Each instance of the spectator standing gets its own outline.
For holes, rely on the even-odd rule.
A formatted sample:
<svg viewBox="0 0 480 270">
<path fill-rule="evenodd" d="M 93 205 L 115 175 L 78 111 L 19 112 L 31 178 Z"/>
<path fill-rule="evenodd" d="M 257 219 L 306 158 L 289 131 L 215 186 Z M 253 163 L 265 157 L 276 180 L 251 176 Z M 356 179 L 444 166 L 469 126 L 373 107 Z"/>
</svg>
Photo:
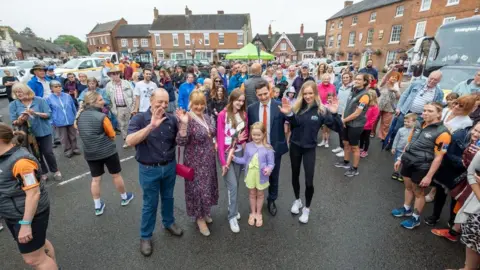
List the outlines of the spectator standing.
<svg viewBox="0 0 480 270">
<path fill-rule="evenodd" d="M 171 79 L 169 74 L 167 73 L 165 69 L 161 69 L 159 72 L 159 76 L 160 78 L 159 82 L 159 86 L 167 91 L 169 95 L 169 106 L 167 110 L 167 112 L 172 113 L 176 110 L 176 105 L 175 103 L 176 99 L 175 94 L 175 90 Z"/>
<path fill-rule="evenodd" d="M 378 81 L 378 71 L 377 69 L 373 67 L 373 60 L 369 59 L 367 62 L 367 66 L 359 70 L 359 73 L 364 73 L 372 75 L 375 80 Z"/>
<path fill-rule="evenodd" d="M 12 76 L 10 71 L 8 69 L 4 69 L 6 70 L 3 70 L 4 75 L 2 78 L 2 86 L 3 84 L 6 88 L 6 92 L 9 103 L 13 101 L 14 100 L 12 97 L 12 85 L 16 82 L 18 82 L 18 79 L 14 76 Z"/>
<path fill-rule="evenodd" d="M 246 99 L 246 102 L 247 106 L 254 103 L 258 101 L 258 99 L 256 95 L 256 86 L 259 82 L 266 81 L 266 80 L 261 77 L 262 69 L 261 70 L 261 65 L 257 63 L 253 63 L 251 67 L 251 74 L 249 78 L 244 83 L 242 87 L 244 91 Z"/>
<path fill-rule="evenodd" d="M 135 97 L 135 107 L 134 112 L 138 113 L 139 112 L 146 112 L 150 106 L 150 98 L 154 90 L 158 88 L 157 84 L 151 81 L 152 75 L 152 70 L 144 68 L 143 73 L 143 80 L 136 83 L 135 87 L 133 92 Z"/>
<path fill-rule="evenodd" d="M 480 70 L 478 70 L 475 74 L 474 78 L 473 79 L 469 79 L 460 83 L 456 86 L 454 87 L 453 92 L 459 94 L 460 96 L 474 94 L 478 92 L 480 92 Z"/>
<path fill-rule="evenodd" d="M 189 110 L 188 106 L 189 102 L 189 97 L 191 93 L 195 88 L 194 79 L 194 75 L 190 73 L 186 75 L 186 82 L 185 82 L 180 86 L 178 94 L 178 107 L 182 109 L 187 111 Z"/>
<path fill-rule="evenodd" d="M 49 84 L 46 78 L 46 72 L 47 68 L 45 66 L 41 65 L 34 65 L 30 71 L 31 75 L 34 75 L 27 84 L 33 91 L 37 97 L 45 98 L 51 94 L 51 92 Z"/>
<path fill-rule="evenodd" d="M 309 75 L 309 65 L 307 64 L 303 64 L 301 68 L 301 72 L 300 76 L 297 76 L 293 83 L 293 86 L 298 95 L 301 88 L 306 81 L 314 81 L 315 83 L 315 79 Z"/>
</svg>

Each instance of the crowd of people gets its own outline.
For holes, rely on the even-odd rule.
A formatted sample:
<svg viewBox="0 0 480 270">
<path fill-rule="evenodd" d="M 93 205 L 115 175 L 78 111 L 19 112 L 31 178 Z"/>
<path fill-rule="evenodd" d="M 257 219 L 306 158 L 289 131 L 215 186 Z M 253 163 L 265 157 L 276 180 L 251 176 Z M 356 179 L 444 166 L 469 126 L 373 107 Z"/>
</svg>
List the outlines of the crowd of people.
<svg viewBox="0 0 480 270">
<path fill-rule="evenodd" d="M 118 67 L 109 65 L 102 80 L 72 73 L 63 78 L 55 76 L 54 68 L 37 65 L 31 69 L 33 78 L 26 84 L 6 79 L 5 85 L 12 88 L 9 107 L 11 126 L 0 124 L 0 169 L 5 172 L 0 179 L 0 214 L 16 241 L 26 263 L 38 269 L 57 269 L 53 245 L 45 238 L 49 215 L 49 200 L 44 185 L 51 173 L 55 181 L 63 179 L 52 148 L 62 145 L 65 158 L 83 154 L 92 175 L 91 190 L 95 216 L 102 216 L 107 205 L 100 195 L 100 182 L 106 166 L 120 195 L 120 204 L 125 207 L 136 197 L 125 189 L 120 160 L 115 142 L 116 134 L 121 135 L 124 148 L 135 147 L 143 202 L 140 232 L 140 251 L 145 257 L 153 253 L 152 239 L 160 200 L 163 226 L 173 235 L 180 236 L 184 233 L 174 218 L 174 188 L 177 175 L 185 179 L 186 214 L 195 221 L 202 236 L 210 236 L 208 224 L 212 223 L 211 207 L 218 205 L 219 193 L 218 178 L 223 179 L 226 189 L 228 223 L 233 234 L 240 232 L 239 185 L 243 179 L 248 190 L 250 210 L 247 224 L 257 227 L 263 227 L 263 206 L 265 202 L 270 215 L 276 216 L 281 157 L 289 152 L 293 196 L 291 213 L 299 216 L 299 222 L 307 224 L 312 210 L 317 147 L 329 148 L 331 133 L 338 133 L 339 145 L 331 151 L 342 160 L 333 165 L 345 169 L 345 177 L 357 177 L 362 158 L 368 158 L 370 139 L 377 136 L 382 142 L 383 148 L 392 154 L 392 178 L 405 184 L 404 203 L 392 211 L 393 217 L 408 217 L 401 222 L 402 227 L 412 229 L 419 226 L 425 203 L 434 202 L 433 214 L 423 219 L 428 226 L 436 225 L 448 196 L 451 202 L 448 228 L 431 230 L 434 234 L 453 241 L 460 239 L 466 246 L 466 269 L 477 269 L 480 264 L 480 174 L 480 156 L 476 154 L 480 147 L 480 71 L 471 79 L 458 85 L 446 98 L 440 87 L 443 73 L 434 70 L 428 78 L 417 78 L 409 84 L 404 81 L 402 70 L 391 65 L 381 79 L 371 59 L 361 70 L 356 63 L 335 75 L 333 67 L 323 63 L 310 75 L 309 65 L 291 65 L 288 60 L 286 64 L 262 66 L 258 63 L 233 63 L 229 75 L 223 66 L 213 67 L 206 75 L 195 67 L 154 70 L 147 67 L 139 73 L 126 66 Z M 303 161 L 305 192 L 303 200 L 300 191 L 300 173 Z M 408 84 L 403 92 L 401 84 Z"/>
</svg>

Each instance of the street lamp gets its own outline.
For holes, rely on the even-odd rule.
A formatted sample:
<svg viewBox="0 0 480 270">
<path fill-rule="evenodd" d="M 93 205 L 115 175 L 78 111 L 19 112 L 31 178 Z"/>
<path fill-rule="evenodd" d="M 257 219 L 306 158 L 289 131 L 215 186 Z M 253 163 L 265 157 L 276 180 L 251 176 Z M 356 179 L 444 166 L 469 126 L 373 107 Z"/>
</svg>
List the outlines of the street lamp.
<svg viewBox="0 0 480 270">
<path fill-rule="evenodd" d="M 195 39 L 192 39 L 193 50 L 192 51 L 192 60 L 196 59 L 195 58 Z"/>
<path fill-rule="evenodd" d="M 256 39 L 255 44 L 257 48 L 258 61 L 260 62 L 260 55 L 261 51 L 260 49 L 261 41 L 257 40 Z"/>
</svg>

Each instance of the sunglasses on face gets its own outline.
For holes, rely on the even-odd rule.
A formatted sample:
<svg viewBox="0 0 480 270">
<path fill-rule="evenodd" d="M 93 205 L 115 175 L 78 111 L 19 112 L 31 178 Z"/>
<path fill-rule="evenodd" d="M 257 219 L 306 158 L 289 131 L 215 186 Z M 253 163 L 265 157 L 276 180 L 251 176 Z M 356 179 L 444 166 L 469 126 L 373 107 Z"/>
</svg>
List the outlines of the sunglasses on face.
<svg viewBox="0 0 480 270">
<path fill-rule="evenodd" d="M 215 80 L 215 82 L 222 82 L 219 80 Z"/>
</svg>

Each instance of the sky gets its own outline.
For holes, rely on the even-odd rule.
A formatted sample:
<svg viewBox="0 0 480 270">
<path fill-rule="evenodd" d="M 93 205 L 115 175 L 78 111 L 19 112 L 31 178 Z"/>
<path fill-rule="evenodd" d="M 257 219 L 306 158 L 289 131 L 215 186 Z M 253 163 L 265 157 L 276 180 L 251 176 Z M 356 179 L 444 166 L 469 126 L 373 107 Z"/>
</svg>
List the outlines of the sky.
<svg viewBox="0 0 480 270">
<path fill-rule="evenodd" d="M 122 17 L 127 20 L 129 24 L 151 24 L 153 20 L 153 8 L 157 7 L 160 14 L 184 14 L 186 4 L 193 14 L 215 14 L 219 10 L 223 10 L 225 14 L 240 13 L 250 13 L 253 37 L 256 33 L 267 34 L 270 22 L 273 32 L 300 33 L 300 24 L 304 23 L 304 32 L 316 32 L 320 34 L 325 34 L 325 20 L 343 8 L 343 0 L 259 0 L 194 0 L 172 1 L 149 0 L 131 1 L 109 0 L 83 0 L 79 1 L 63 0 L 21 0 L 21 7 L 13 5 L 9 8 L 0 8 L 0 25 L 8 25 L 18 32 L 29 26 L 37 36 L 53 40 L 60 35 L 65 34 L 74 35 L 82 40 L 86 40 L 86 34 L 90 32 L 97 23 L 116 20 Z"/>
</svg>

